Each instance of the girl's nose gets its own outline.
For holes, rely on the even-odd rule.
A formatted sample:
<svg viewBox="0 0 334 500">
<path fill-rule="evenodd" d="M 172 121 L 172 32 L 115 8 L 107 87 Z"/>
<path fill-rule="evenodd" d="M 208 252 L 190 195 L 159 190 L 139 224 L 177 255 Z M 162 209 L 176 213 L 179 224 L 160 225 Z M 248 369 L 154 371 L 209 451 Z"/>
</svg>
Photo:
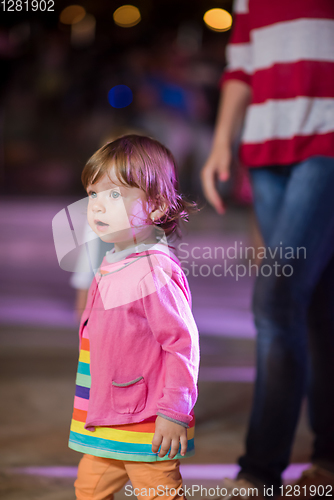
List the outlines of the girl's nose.
<svg viewBox="0 0 334 500">
<path fill-rule="evenodd" d="M 97 197 L 92 205 L 92 209 L 94 213 L 100 212 L 104 213 L 105 212 L 105 208 L 103 202 L 102 204 L 102 200 L 98 197 Z"/>
</svg>

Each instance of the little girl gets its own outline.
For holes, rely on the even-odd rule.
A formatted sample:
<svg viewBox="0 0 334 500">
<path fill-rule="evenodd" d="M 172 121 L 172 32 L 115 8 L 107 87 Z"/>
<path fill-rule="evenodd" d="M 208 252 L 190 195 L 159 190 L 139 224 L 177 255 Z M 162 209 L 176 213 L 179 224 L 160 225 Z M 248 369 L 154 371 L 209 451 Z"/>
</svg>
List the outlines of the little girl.
<svg viewBox="0 0 334 500">
<path fill-rule="evenodd" d="M 177 232 L 179 221 L 196 208 L 177 193 L 177 176 L 174 160 L 170 152 L 157 141 L 143 136 L 127 135 L 105 145 L 90 158 L 82 172 L 82 181 L 89 197 L 87 215 L 90 227 L 103 241 L 114 244 L 113 250 L 107 253 L 89 291 L 87 304 L 80 323 L 80 349 L 73 414 L 69 443 L 69 447 L 84 454 L 80 462 L 75 487 L 77 500 L 96 500 L 111 499 L 130 479 L 133 488 L 130 494 L 150 500 L 158 497 L 166 499 L 183 498 L 182 481 L 179 470 L 179 458 L 191 456 L 194 452 L 194 420 L 193 409 L 197 396 L 197 380 L 199 364 L 198 332 L 191 311 L 191 298 L 188 283 L 178 261 L 165 237 Z"/>
</svg>

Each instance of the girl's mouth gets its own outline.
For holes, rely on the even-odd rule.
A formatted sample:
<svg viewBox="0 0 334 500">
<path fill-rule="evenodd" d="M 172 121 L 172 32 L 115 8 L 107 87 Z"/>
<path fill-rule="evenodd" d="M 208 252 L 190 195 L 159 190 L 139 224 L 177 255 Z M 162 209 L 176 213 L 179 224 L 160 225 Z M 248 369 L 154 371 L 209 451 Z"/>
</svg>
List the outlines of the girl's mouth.
<svg viewBox="0 0 334 500">
<path fill-rule="evenodd" d="M 94 221 L 96 226 L 100 229 L 105 229 L 109 227 L 109 224 L 103 222 L 98 220 L 96 220 Z"/>
</svg>

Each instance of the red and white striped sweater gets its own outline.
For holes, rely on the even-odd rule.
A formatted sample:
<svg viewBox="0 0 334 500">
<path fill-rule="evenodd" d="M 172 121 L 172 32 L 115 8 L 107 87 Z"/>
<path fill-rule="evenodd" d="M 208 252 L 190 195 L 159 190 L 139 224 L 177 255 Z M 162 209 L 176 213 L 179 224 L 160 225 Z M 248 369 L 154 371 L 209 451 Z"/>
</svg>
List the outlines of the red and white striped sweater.
<svg viewBox="0 0 334 500">
<path fill-rule="evenodd" d="M 334 0 L 234 0 L 234 26 L 227 49 L 228 64 L 222 79 L 223 84 L 228 80 L 235 79 L 243 81 L 252 86 L 252 100 L 246 115 L 241 145 L 241 160 L 247 165 L 252 167 L 295 163 L 315 155 L 334 156 Z"/>
</svg>

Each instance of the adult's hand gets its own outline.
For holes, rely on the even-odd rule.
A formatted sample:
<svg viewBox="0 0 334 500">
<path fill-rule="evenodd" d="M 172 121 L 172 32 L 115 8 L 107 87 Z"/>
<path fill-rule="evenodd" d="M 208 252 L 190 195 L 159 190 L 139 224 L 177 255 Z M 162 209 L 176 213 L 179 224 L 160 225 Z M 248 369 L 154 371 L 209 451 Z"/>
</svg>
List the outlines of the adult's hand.
<svg viewBox="0 0 334 500">
<path fill-rule="evenodd" d="M 238 80 L 228 80 L 222 88 L 213 141 L 213 145 L 211 153 L 201 173 L 201 177 L 204 193 L 207 200 L 216 210 L 220 215 L 225 212 L 224 204 L 217 190 L 216 185 L 217 180 L 222 181 L 228 180 L 230 175 L 230 168 L 232 157 L 232 145 L 239 134 L 243 123 L 245 113 L 248 105 L 251 99 L 251 87 L 247 84 Z"/>
<path fill-rule="evenodd" d="M 217 190 L 217 181 L 227 181 L 230 176 L 230 167 L 232 159 L 232 151 L 230 146 L 225 145 L 218 148 L 213 149 L 208 159 L 201 172 L 201 178 L 204 194 L 207 200 L 215 209 L 219 214 L 223 214 L 225 211 L 225 207 L 222 199 Z"/>
</svg>

